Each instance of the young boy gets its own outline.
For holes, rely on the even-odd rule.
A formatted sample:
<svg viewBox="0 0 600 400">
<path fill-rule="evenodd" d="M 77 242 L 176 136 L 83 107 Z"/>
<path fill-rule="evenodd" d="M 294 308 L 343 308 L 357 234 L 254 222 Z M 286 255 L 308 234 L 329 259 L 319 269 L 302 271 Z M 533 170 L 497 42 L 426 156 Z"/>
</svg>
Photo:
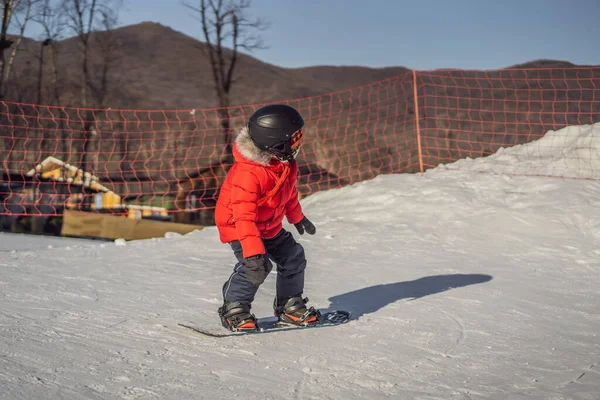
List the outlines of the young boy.
<svg viewBox="0 0 600 400">
<path fill-rule="evenodd" d="M 282 228 L 282 223 L 284 216 L 301 234 L 306 233 L 313 235 L 317 229 L 303 214 L 296 187 L 298 168 L 295 158 L 300 146 L 304 121 L 298 111 L 287 105 L 275 104 L 260 108 L 250 118 L 247 126 L 243 128 L 237 137 L 233 149 L 235 161 L 221 189 L 216 207 L 215 218 L 221 241 L 230 245 L 238 261 L 232 274 L 223 286 L 224 305 L 218 310 L 223 326 L 232 331 L 257 329 L 255 316 L 249 312 L 256 293 L 272 269 L 271 259 L 277 264 L 276 296 L 274 302 L 275 315 L 283 322 L 299 325 L 310 325 L 318 322 L 319 312 L 312 307 L 306 308 L 307 298 L 302 298 L 306 260 L 303 247 L 295 241 L 291 233 Z"/>
</svg>

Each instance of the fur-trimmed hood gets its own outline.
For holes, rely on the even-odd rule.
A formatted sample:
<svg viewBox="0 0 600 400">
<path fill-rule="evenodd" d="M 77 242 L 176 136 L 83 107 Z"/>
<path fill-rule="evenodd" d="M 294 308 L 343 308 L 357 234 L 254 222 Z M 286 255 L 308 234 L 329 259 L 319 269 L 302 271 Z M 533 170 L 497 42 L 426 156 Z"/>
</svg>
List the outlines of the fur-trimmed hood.
<svg viewBox="0 0 600 400">
<path fill-rule="evenodd" d="M 235 142 L 240 153 L 246 160 L 267 166 L 270 165 L 272 160 L 273 160 L 273 156 L 268 152 L 258 148 L 250 136 L 249 131 L 247 125 L 240 130 Z"/>
</svg>

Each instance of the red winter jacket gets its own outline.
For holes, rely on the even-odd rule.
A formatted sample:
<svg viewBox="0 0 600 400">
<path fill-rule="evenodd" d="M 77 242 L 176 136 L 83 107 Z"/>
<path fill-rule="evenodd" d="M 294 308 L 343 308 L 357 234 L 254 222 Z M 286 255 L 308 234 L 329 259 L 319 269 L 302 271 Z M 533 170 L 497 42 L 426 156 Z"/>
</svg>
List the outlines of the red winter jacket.
<svg viewBox="0 0 600 400">
<path fill-rule="evenodd" d="M 261 238 L 271 238 L 281 231 L 284 215 L 290 224 L 300 223 L 304 216 L 300 205 L 296 186 L 298 169 L 296 161 L 285 163 L 275 159 L 255 146 L 244 127 L 233 147 L 233 154 L 236 161 L 230 170 L 224 183 L 221 188 L 215 212 L 215 220 L 222 243 L 226 243 L 236 240 L 240 240 L 245 258 L 259 254 L 265 254 L 265 249 Z"/>
</svg>

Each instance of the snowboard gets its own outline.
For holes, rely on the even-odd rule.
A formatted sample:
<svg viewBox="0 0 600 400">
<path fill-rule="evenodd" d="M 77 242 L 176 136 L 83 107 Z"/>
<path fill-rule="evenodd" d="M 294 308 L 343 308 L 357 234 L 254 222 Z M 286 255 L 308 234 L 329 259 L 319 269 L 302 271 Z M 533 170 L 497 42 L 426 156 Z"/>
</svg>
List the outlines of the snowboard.
<svg viewBox="0 0 600 400">
<path fill-rule="evenodd" d="M 252 335 L 269 333 L 302 329 L 311 329 L 329 327 L 344 324 L 351 320 L 351 316 L 350 312 L 342 310 L 334 310 L 332 311 L 321 311 L 321 315 L 320 320 L 317 324 L 305 326 L 298 326 L 280 322 L 277 317 L 265 317 L 257 319 L 258 330 L 248 331 L 239 331 L 233 332 L 229 331 L 221 325 L 200 325 L 192 323 L 178 323 L 178 325 L 194 332 L 205 336 L 219 338 L 246 335 Z"/>
</svg>

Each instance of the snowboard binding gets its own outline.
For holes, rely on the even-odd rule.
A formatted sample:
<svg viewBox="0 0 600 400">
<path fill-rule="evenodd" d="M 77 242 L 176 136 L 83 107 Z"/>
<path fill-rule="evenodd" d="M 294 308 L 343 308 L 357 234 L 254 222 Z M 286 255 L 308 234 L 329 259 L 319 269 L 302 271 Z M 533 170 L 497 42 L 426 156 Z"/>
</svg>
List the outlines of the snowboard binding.
<svg viewBox="0 0 600 400">
<path fill-rule="evenodd" d="M 256 317 L 250 312 L 250 305 L 234 302 L 232 303 L 224 303 L 224 305 L 218 309 L 219 316 L 220 316 L 222 325 L 227 329 L 233 332 L 246 331 L 255 331 L 259 330 Z"/>
<path fill-rule="evenodd" d="M 320 322 L 321 314 L 318 310 L 313 307 L 306 308 L 306 304 L 309 298 L 303 298 L 300 296 L 296 296 L 286 300 L 285 302 L 281 301 L 282 306 L 275 306 L 275 316 L 277 316 L 280 322 L 300 326 L 306 326 L 315 325 Z"/>
</svg>

